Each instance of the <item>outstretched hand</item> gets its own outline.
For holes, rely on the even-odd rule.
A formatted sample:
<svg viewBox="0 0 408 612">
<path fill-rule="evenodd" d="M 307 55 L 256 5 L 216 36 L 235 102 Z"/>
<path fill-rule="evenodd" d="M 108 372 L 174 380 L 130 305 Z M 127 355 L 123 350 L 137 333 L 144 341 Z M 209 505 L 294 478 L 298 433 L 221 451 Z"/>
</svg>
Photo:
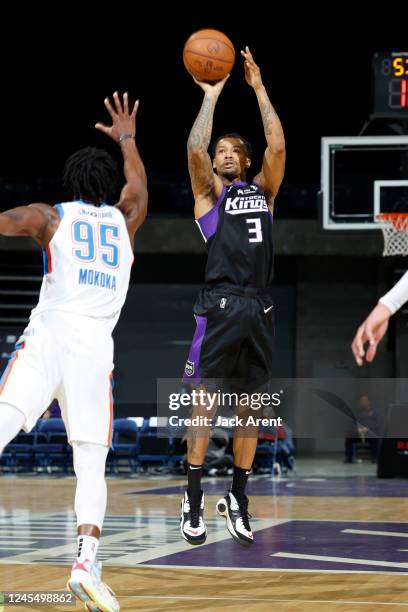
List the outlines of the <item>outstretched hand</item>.
<svg viewBox="0 0 408 612">
<path fill-rule="evenodd" d="M 379 303 L 372 311 L 364 322 L 360 325 L 354 338 L 351 347 L 353 353 L 357 364 L 362 367 L 365 358 L 367 362 L 372 362 L 376 356 L 377 346 L 386 333 L 391 312 L 383 304 Z M 368 341 L 369 345 L 366 352 L 365 345 Z"/>
<path fill-rule="evenodd" d="M 244 64 L 245 76 L 246 81 L 254 90 L 262 86 L 262 81 L 260 69 L 255 62 L 248 46 L 246 46 L 245 51 L 241 50 L 241 54 L 245 60 Z"/>
<path fill-rule="evenodd" d="M 108 97 L 104 101 L 105 106 L 111 117 L 113 125 L 109 126 L 99 122 L 95 124 L 95 128 L 103 132 L 117 142 L 119 142 L 122 134 L 130 135 L 134 138 L 136 131 L 136 116 L 139 105 L 139 99 L 135 103 L 132 111 L 129 115 L 129 105 L 128 94 L 126 91 L 123 95 L 123 100 L 121 100 L 117 91 L 113 95 L 114 109 Z"/>
<path fill-rule="evenodd" d="M 225 78 L 220 81 L 214 82 L 215 83 L 209 82 L 201 81 L 197 79 L 192 75 L 191 75 L 194 81 L 205 93 L 209 93 L 214 95 L 219 96 L 224 86 L 230 75 L 228 74 Z"/>
</svg>

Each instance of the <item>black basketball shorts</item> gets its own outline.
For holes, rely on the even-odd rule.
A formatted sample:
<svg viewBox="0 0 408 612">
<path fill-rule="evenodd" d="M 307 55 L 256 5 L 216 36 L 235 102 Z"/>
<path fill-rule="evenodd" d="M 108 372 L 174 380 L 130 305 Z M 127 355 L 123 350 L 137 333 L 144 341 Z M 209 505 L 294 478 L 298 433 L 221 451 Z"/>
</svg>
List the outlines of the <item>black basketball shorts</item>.
<svg viewBox="0 0 408 612">
<path fill-rule="evenodd" d="M 270 292 L 227 284 L 219 284 L 213 287 L 202 288 L 194 307 L 194 314 L 196 321 L 196 328 L 185 367 L 183 382 L 195 386 L 210 380 L 221 379 L 232 387 L 237 387 L 247 392 L 253 392 L 270 380 L 272 372 L 272 362 L 274 338 L 274 308 Z"/>
</svg>

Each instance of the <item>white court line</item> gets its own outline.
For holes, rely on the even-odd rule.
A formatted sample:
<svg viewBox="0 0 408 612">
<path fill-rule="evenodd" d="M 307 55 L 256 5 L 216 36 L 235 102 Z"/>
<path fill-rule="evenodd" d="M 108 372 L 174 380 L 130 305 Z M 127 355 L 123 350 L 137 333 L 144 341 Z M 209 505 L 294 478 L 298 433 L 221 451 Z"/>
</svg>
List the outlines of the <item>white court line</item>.
<svg viewBox="0 0 408 612">
<path fill-rule="evenodd" d="M 179 600 L 197 600 L 208 601 L 210 600 L 234 602 L 261 602 L 284 603 L 301 603 L 324 604 L 333 604 L 342 605 L 346 604 L 359 605 L 374 605 L 401 606 L 408 607 L 408 602 L 384 602 L 370 601 L 348 600 L 317 600 L 295 599 L 262 598 L 243 598 L 227 596 L 225 597 L 213 597 L 191 596 L 176 596 L 140 595 L 138 596 L 127 596 L 126 599 L 134 599 L 138 600 L 142 599 Z"/>
<path fill-rule="evenodd" d="M 383 531 L 369 530 L 349 529 L 345 529 L 340 532 L 343 533 L 349 533 L 365 535 L 383 536 L 398 537 L 408 538 L 408 532 L 395 532 Z"/>
<path fill-rule="evenodd" d="M 361 559 L 342 557 L 313 555 L 296 553 L 277 552 L 270 555 L 272 557 L 288 558 L 292 559 L 305 560 L 320 561 L 351 564 L 356 564 L 374 566 L 392 567 L 404 569 L 408 569 L 408 563 L 392 562 L 373 560 Z"/>
<path fill-rule="evenodd" d="M 408 575 L 408 572 L 395 572 L 385 571 L 344 569 L 340 570 L 326 569 L 309 569 L 270 567 L 257 568 L 253 567 L 235 567 L 213 566 L 190 565 L 150 564 L 138 566 L 138 569 L 142 568 L 169 569 L 207 570 L 224 571 L 267 572 L 292 573 L 338 574 L 358 574 L 403 576 Z M 104 564 L 109 565 L 109 561 L 105 561 Z"/>
</svg>

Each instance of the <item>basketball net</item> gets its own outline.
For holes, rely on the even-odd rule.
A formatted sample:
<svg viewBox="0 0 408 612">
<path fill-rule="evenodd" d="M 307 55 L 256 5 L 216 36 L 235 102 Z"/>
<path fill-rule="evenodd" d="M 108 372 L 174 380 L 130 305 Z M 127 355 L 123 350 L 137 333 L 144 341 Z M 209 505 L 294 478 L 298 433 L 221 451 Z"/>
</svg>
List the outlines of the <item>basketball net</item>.
<svg viewBox="0 0 408 612">
<path fill-rule="evenodd" d="M 383 256 L 408 255 L 408 213 L 380 213 L 376 217 L 380 223 L 380 227 L 382 231 L 384 240 L 384 245 Z"/>
</svg>

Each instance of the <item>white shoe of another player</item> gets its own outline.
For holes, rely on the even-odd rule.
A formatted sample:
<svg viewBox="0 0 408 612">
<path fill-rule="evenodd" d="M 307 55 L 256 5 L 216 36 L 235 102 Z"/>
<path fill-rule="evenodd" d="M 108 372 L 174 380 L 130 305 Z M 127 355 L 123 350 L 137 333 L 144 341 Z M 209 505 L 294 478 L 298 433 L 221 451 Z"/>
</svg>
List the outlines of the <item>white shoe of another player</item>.
<svg viewBox="0 0 408 612">
<path fill-rule="evenodd" d="M 101 580 L 101 564 L 91 563 L 86 560 L 82 563 L 76 562 L 73 564 L 71 576 L 67 583 L 67 588 L 80 600 L 85 604 L 85 608 L 90 612 L 117 612 L 121 609 L 113 591 Z"/>
</svg>

